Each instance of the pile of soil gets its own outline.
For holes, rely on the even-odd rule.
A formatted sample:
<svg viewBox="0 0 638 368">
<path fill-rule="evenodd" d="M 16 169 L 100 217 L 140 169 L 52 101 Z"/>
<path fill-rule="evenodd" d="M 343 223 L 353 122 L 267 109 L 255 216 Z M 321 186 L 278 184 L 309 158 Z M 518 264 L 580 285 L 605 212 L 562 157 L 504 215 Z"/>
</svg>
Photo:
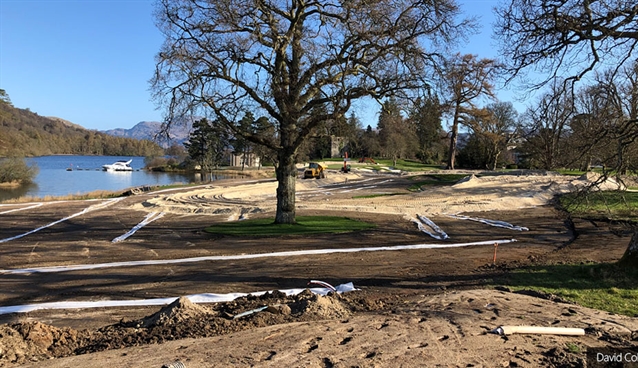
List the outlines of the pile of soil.
<svg viewBox="0 0 638 368">
<path fill-rule="evenodd" d="M 231 302 L 197 306 L 184 297 L 144 318 L 117 323 L 94 331 L 59 329 L 39 323 L 5 325 L 1 327 L 0 346 L 3 350 L 0 366 L 26 363 L 26 367 L 38 367 L 45 358 L 47 367 L 105 365 L 159 367 L 177 361 L 188 367 L 264 366 L 420 366 L 426 363 L 432 366 L 583 367 L 587 364 L 586 350 L 591 348 L 638 349 L 638 318 L 615 315 L 558 301 L 550 295 L 526 295 L 505 290 L 464 290 L 429 296 L 418 292 L 379 293 L 372 291 L 357 291 L 340 295 L 318 296 L 306 291 L 290 298 L 279 292 L 240 298 Z M 524 335 L 499 336 L 490 332 L 499 325 L 528 325 L 585 328 L 586 336 Z M 262 311 L 236 316 L 261 307 L 268 307 Z"/>
<path fill-rule="evenodd" d="M 295 296 L 289 296 L 277 291 L 255 296 L 242 297 L 230 302 L 213 304 L 208 306 L 195 304 L 185 297 L 180 298 L 150 316 L 137 320 L 122 320 L 117 324 L 106 326 L 95 331 L 59 328 L 38 322 L 32 322 L 0 325 L 0 368 L 6 363 L 22 363 L 115 349 L 159 343 L 186 338 L 207 337 L 229 334 L 238 331 L 291 322 L 347 318 L 351 313 L 351 309 L 338 294 L 319 296 L 307 290 Z M 244 316 L 239 316 L 242 312 L 256 311 Z"/>
</svg>

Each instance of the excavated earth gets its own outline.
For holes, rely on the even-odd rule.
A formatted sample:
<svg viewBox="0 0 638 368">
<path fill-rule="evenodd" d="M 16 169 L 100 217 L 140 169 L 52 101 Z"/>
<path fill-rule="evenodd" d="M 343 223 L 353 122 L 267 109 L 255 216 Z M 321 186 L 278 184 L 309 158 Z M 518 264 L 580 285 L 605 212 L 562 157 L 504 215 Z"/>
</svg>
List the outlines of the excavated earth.
<svg viewBox="0 0 638 368">
<path fill-rule="evenodd" d="M 220 181 L 198 187 L 147 193 L 114 201 L 73 201 L 38 204 L 2 204 L 0 212 L 0 308 L 42 303 L 176 298 L 164 307 L 153 306 L 47 309 L 0 314 L 0 367 L 22 365 L 31 367 L 121 366 L 150 367 L 302 366 L 307 367 L 369 367 L 402 366 L 481 367 L 594 366 L 586 357 L 587 350 L 602 348 L 638 348 L 638 319 L 584 308 L 541 293 L 517 293 L 493 286 L 515 268 L 546 264 L 615 261 L 622 256 L 632 231 L 627 225 L 571 219 L 551 203 L 554 195 L 581 186 L 586 180 L 542 173 L 481 177 L 471 176 L 453 186 L 425 185 L 422 191 L 407 191 L 416 181 L 399 175 L 360 173 L 344 175 L 331 172 L 326 180 L 298 180 L 298 215 L 338 215 L 375 223 L 375 229 L 343 234 L 257 238 L 221 236 L 205 232 L 203 228 L 218 222 L 273 216 L 275 183 L 271 179 Z M 275 252 L 427 244 L 449 244 L 500 240 L 517 239 L 497 247 L 497 263 L 493 263 L 494 247 L 491 243 L 464 247 L 305 255 L 180 262 L 195 257 L 262 254 Z M 195 304 L 184 296 L 211 293 L 236 293 L 305 288 L 310 280 L 321 280 L 334 285 L 351 282 L 360 290 L 320 297 L 307 291 L 291 296 L 276 291 L 257 296 L 242 296 L 230 302 Z M 489 332 L 502 325 L 525 325 L 585 328 L 586 336 L 522 335 L 500 336 Z M 441 241 L 420 231 L 412 220 L 425 215 L 450 237 Z M 448 214 L 503 221 L 530 229 L 518 231 L 452 217 Z M 121 242 L 111 241 L 129 231 L 154 212 L 163 214 Z M 69 266 L 64 272 L 42 272 L 42 267 Z M 128 264 L 124 262 L 176 260 L 172 263 Z M 76 268 L 72 266 L 108 264 L 112 267 Z"/>
</svg>

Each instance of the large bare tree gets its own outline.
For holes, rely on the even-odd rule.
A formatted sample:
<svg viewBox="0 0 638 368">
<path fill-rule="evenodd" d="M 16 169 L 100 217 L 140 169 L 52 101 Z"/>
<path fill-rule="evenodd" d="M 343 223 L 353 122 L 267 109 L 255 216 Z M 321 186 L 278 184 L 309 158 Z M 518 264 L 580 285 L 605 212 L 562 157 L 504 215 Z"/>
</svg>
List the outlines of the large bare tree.
<svg viewBox="0 0 638 368">
<path fill-rule="evenodd" d="M 494 32 L 501 44 L 501 52 L 512 78 L 523 75 L 531 71 L 545 77 L 529 84 L 533 88 L 542 86 L 553 80 L 560 79 L 565 80 L 564 87 L 572 86 L 595 70 L 611 68 L 611 74 L 615 76 L 621 71 L 632 67 L 638 58 L 638 3 L 634 0 L 507 0 L 497 8 L 497 22 Z M 621 263 L 638 266 L 638 230 L 636 231 Z M 631 125 L 638 123 L 637 116 L 629 114 L 622 125 L 632 131 Z M 636 137 L 632 137 L 625 142 L 632 143 Z M 618 168 L 622 169 L 623 163 L 619 161 Z"/>
<path fill-rule="evenodd" d="M 423 88 L 426 71 L 439 60 L 446 47 L 472 27 L 471 21 L 458 20 L 459 9 L 454 0 L 194 0 L 159 0 L 156 11 L 157 24 L 165 35 L 165 41 L 157 57 L 156 73 L 151 83 L 156 97 L 167 109 L 166 121 L 186 112 L 207 111 L 223 124 L 248 140 L 276 151 L 277 200 L 276 223 L 295 223 L 295 179 L 297 174 L 294 157 L 298 147 L 322 121 L 339 118 L 347 112 L 353 101 L 364 97 L 381 98 Z M 236 121 L 249 109 L 257 115 L 268 115 L 276 128 L 276 139 L 268 140 L 241 130 Z"/>
<path fill-rule="evenodd" d="M 506 0 L 496 9 L 497 17 L 494 32 L 495 36 L 500 42 L 500 51 L 511 78 L 533 72 L 534 81 L 528 80 L 530 87 L 539 87 L 556 78 L 569 82 L 579 81 L 594 69 L 612 66 L 619 68 L 636 60 L 636 49 L 638 45 L 638 3 L 634 0 Z"/>
<path fill-rule="evenodd" d="M 476 104 L 482 97 L 495 98 L 493 81 L 497 74 L 499 67 L 498 63 L 492 59 L 478 59 L 477 55 L 467 54 L 457 54 L 446 61 L 441 82 L 447 110 L 452 117 L 452 123 L 447 168 L 454 170 L 457 150 L 458 129 L 460 124 L 466 124 L 472 117 L 472 112 L 476 110 Z"/>
</svg>

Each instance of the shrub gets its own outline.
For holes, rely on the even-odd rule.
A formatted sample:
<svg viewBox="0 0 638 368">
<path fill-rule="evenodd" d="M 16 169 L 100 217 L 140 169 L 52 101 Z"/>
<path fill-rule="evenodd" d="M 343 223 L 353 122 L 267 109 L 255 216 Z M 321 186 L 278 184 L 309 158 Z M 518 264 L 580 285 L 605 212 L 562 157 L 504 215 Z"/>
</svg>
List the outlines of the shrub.
<svg viewBox="0 0 638 368">
<path fill-rule="evenodd" d="M 0 183 L 16 183 L 25 184 L 33 181 L 38 172 L 38 169 L 36 165 L 28 165 L 24 159 L 13 157 L 15 158 L 10 158 L 0 159 Z"/>
</svg>

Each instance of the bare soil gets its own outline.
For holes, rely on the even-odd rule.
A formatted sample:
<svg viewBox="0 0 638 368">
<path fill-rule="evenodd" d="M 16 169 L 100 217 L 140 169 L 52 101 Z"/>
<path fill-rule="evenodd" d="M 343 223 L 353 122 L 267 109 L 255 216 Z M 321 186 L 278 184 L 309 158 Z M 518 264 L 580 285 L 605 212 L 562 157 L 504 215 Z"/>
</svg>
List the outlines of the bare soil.
<svg viewBox="0 0 638 368">
<path fill-rule="evenodd" d="M 309 280 L 318 279 L 335 285 L 352 281 L 359 291 L 321 297 L 307 292 L 291 297 L 277 292 L 245 297 L 227 303 L 193 304 L 185 297 L 166 307 L 127 307 L 45 310 L 0 315 L 0 367 L 17 365 L 54 367 L 109 366 L 161 367 L 180 360 L 186 367 L 269 366 L 345 367 L 418 366 L 482 367 L 505 366 L 584 366 L 587 347 L 636 347 L 638 338 L 638 318 L 620 316 L 513 292 L 484 289 L 494 279 L 518 267 L 559 262 L 613 262 L 621 257 L 629 240 L 630 230 L 622 225 L 571 219 L 551 204 L 552 195 L 573 186 L 573 178 L 542 176 L 467 179 L 461 186 L 427 188 L 414 194 L 405 190 L 414 182 L 402 176 L 330 174 L 327 180 L 298 180 L 298 215 L 342 215 L 378 224 L 375 229 L 354 233 L 297 237 L 223 237 L 202 231 L 212 223 L 248 217 L 272 217 L 275 185 L 271 179 L 221 181 L 195 188 L 136 195 L 0 245 L 0 307 L 48 302 L 146 299 L 208 293 L 248 292 L 306 287 Z M 497 247 L 497 264 L 493 264 L 493 246 L 354 253 L 120 267 L 53 273 L 9 273 L 2 270 L 56 266 L 305 250 L 472 242 L 514 238 L 518 241 Z M 0 241 L 57 221 L 102 201 L 57 202 L 0 215 Z M 587 328 L 587 336 L 578 337 L 513 335 L 505 338 L 487 332 L 506 323 Z M 438 241 L 421 232 L 409 220 L 419 214 L 427 216 L 449 235 L 449 240 Z M 448 217 L 446 212 L 498 220 L 530 228 L 521 232 Z M 142 228 L 125 241 L 116 244 L 110 241 L 130 230 L 153 210 L 166 215 Z M 238 319 L 232 316 L 263 306 L 271 307 Z M 26 207 L 30 204 L 0 205 L 0 212 Z M 382 193 L 402 193 L 394 196 L 365 197 Z"/>
</svg>

